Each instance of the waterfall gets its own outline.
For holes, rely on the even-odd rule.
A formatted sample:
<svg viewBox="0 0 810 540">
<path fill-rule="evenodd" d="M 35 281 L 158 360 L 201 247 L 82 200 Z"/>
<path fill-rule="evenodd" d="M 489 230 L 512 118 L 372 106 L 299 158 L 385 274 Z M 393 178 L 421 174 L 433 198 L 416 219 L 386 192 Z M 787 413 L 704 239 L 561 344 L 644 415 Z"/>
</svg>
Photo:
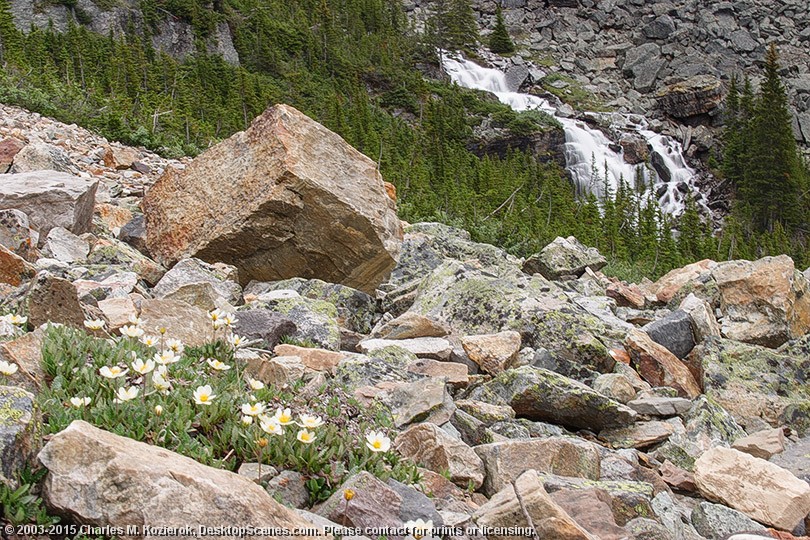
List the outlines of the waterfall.
<svg viewBox="0 0 810 540">
<path fill-rule="evenodd" d="M 565 132 L 565 152 L 566 168 L 574 182 L 578 193 L 593 193 L 601 198 L 604 194 L 606 183 L 614 194 L 622 177 L 631 186 L 636 186 L 637 179 L 644 182 L 644 186 L 652 185 L 663 212 L 677 215 L 683 211 L 685 194 L 692 191 L 701 200 L 693 185 L 695 171 L 686 164 L 680 143 L 671 138 L 651 131 L 643 119 L 615 113 L 608 115 L 615 120 L 614 126 L 622 126 L 622 132 L 635 134 L 646 140 L 651 158 L 651 166 L 629 164 L 624 159 L 622 148 L 609 139 L 602 131 L 592 128 L 583 121 L 559 116 L 555 107 L 545 100 L 537 96 L 510 91 L 504 73 L 496 69 L 482 67 L 469 60 L 443 53 L 443 65 L 453 82 L 463 87 L 487 91 L 496 95 L 500 101 L 516 111 L 541 110 L 553 116 L 562 125 Z"/>
</svg>

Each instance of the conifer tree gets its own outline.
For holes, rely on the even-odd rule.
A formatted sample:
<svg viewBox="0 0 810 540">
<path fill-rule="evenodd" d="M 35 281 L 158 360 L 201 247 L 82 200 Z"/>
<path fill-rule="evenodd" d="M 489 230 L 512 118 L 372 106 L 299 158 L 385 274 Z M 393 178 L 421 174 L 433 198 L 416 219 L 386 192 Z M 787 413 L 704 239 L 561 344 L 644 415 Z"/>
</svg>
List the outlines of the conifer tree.
<svg viewBox="0 0 810 540">
<path fill-rule="evenodd" d="M 741 195 L 751 214 L 751 218 L 756 229 L 772 232 L 777 222 L 788 226 L 797 224 L 801 219 L 799 201 L 803 173 L 791 127 L 791 117 L 787 107 L 786 93 L 779 74 L 778 54 L 772 44 L 766 56 L 765 75 L 755 107 L 750 131 L 751 135 L 747 166 L 741 191 Z"/>
<path fill-rule="evenodd" d="M 496 12 L 496 25 L 489 37 L 489 47 L 492 52 L 499 54 L 506 54 L 514 52 L 515 48 L 514 44 L 511 39 L 505 24 L 501 7 L 499 3 Z"/>
</svg>

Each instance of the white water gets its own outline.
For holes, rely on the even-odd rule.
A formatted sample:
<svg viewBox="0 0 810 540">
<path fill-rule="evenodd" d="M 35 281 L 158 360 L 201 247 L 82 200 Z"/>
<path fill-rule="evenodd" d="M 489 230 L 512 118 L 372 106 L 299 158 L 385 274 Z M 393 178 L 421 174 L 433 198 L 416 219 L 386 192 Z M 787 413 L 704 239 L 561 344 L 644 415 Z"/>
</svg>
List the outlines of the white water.
<svg viewBox="0 0 810 540">
<path fill-rule="evenodd" d="M 602 131 L 592 128 L 584 122 L 558 116 L 555 107 L 541 97 L 509 91 L 505 74 L 499 70 L 482 67 L 466 59 L 453 57 L 445 53 L 443 57 L 443 66 L 453 81 L 463 87 L 487 91 L 496 95 L 500 101 L 517 111 L 539 109 L 555 117 L 563 125 L 566 140 L 565 147 L 566 168 L 575 182 L 578 194 L 591 192 L 602 198 L 606 178 L 614 194 L 622 178 L 631 186 L 635 186 L 637 175 L 641 175 L 645 185 L 650 185 L 651 176 L 655 193 L 660 193 L 659 200 L 662 210 L 667 213 L 678 214 L 682 211 L 685 194 L 681 190 L 694 192 L 693 181 L 696 173 L 685 162 L 680 143 L 670 138 L 647 129 L 645 124 L 635 124 L 627 118 L 617 114 L 612 116 L 622 120 L 621 124 L 642 137 L 647 141 L 651 156 L 656 152 L 668 172 L 669 180 L 662 178 L 653 168 L 642 165 L 630 165 L 624 161 L 622 149 L 614 150 L 616 146 Z"/>
</svg>

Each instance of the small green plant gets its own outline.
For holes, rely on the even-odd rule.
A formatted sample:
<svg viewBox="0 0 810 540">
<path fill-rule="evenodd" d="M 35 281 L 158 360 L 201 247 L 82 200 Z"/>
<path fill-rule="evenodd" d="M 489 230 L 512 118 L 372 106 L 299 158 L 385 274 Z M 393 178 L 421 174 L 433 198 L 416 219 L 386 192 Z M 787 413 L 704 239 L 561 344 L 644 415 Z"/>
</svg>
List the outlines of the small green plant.
<svg viewBox="0 0 810 540">
<path fill-rule="evenodd" d="M 19 487 L 15 488 L 0 481 L 0 508 L 2 508 L 2 515 L 0 519 L 3 523 L 13 525 L 34 524 L 44 526 L 52 525 L 59 522 L 59 518 L 48 514 L 41 498 L 35 492 L 35 487 L 47 471 L 43 469 L 35 473 L 26 468 L 20 473 Z"/>
<path fill-rule="evenodd" d="M 339 387 L 327 385 L 316 392 L 303 392 L 305 381 L 281 389 L 246 376 L 234 353 L 243 340 L 229 331 L 233 316 L 212 312 L 212 341 L 197 347 L 184 346 L 163 329 L 155 336 L 145 335 L 137 322 L 120 330 L 122 337 L 93 337 L 82 331 L 65 327 L 51 327 L 45 333 L 42 350 L 44 371 L 50 384 L 37 397 L 45 419 L 44 433 L 59 432 L 78 418 L 120 435 L 168 448 L 208 465 L 234 470 L 243 462 L 257 462 L 300 472 L 306 477 L 312 504 L 325 499 L 350 475 L 364 469 L 383 479 L 391 477 L 411 483 L 419 479 L 416 466 L 388 451 L 391 443 L 383 433 L 378 448 L 366 440 L 371 432 L 392 427 L 390 414 L 383 406 L 362 407 Z M 101 335 L 100 321 L 87 321 L 95 333 Z"/>
</svg>

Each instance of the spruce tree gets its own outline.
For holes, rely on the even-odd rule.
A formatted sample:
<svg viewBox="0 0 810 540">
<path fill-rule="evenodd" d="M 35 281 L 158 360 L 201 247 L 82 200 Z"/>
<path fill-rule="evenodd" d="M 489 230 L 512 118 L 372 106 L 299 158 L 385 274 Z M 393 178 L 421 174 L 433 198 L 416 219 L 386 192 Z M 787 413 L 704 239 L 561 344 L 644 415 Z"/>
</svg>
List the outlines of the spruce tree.
<svg viewBox="0 0 810 540">
<path fill-rule="evenodd" d="M 791 127 L 791 117 L 788 110 L 786 93 L 779 74 L 778 54 L 772 44 L 766 56 L 765 75 L 756 103 L 751 124 L 748 158 L 741 195 L 750 211 L 753 224 L 757 230 L 772 232 L 777 222 L 789 227 L 798 223 L 801 219 L 799 202 L 803 173 Z"/>
<path fill-rule="evenodd" d="M 496 25 L 489 37 L 489 47 L 492 52 L 499 54 L 506 54 L 514 52 L 515 47 L 510 37 L 504 21 L 501 6 L 498 4 L 496 14 Z"/>
</svg>

